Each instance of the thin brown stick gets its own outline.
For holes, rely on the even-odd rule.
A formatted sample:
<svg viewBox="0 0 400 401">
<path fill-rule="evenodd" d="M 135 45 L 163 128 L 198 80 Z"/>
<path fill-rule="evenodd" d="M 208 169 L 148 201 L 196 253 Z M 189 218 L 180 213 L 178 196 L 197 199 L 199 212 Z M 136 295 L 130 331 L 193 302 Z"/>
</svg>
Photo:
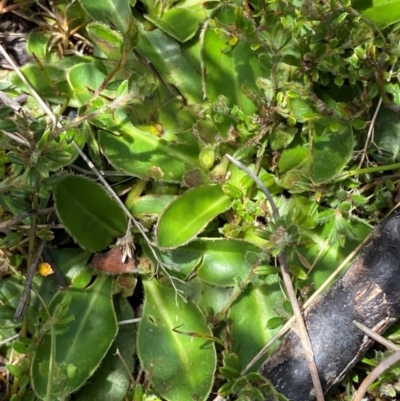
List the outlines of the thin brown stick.
<svg viewBox="0 0 400 401">
<path fill-rule="evenodd" d="M 394 343 L 375 332 L 363 324 L 359 322 L 353 320 L 353 324 L 362 331 L 368 336 L 378 342 L 384 346 L 388 349 L 394 351 L 400 351 L 400 347 L 395 344 Z"/>
<path fill-rule="evenodd" d="M 396 351 L 391 355 L 383 360 L 377 367 L 372 370 L 370 374 L 366 377 L 353 397 L 351 401 L 361 401 L 363 397 L 367 391 L 369 386 L 383 373 L 396 363 L 400 361 L 400 351 Z"/>
<path fill-rule="evenodd" d="M 20 215 L 16 216 L 11 219 L 1 222 L 0 223 L 0 230 L 4 230 L 20 222 L 26 218 L 31 216 L 35 214 L 42 215 L 51 213 L 55 211 L 55 207 L 48 207 L 50 208 L 42 209 L 32 209 L 22 213 Z"/>
<path fill-rule="evenodd" d="M 26 280 L 23 292 L 18 306 L 14 315 L 14 319 L 19 320 L 23 315 L 29 299 L 33 281 L 42 252 L 45 245 L 45 241 L 41 241 L 40 245 L 38 247 L 34 257 L 32 263 L 27 272 Z"/>
<path fill-rule="evenodd" d="M 290 275 L 287 260 L 284 251 L 281 251 L 278 256 L 282 277 L 294 314 L 299 330 L 300 339 L 306 356 L 310 373 L 314 388 L 317 401 L 324 401 L 324 396 L 322 386 L 320 381 L 312 347 L 304 320 L 295 293 L 292 281 Z M 248 174 L 256 183 L 261 190 L 265 195 L 270 203 L 275 221 L 279 220 L 279 212 L 271 195 L 268 190 L 262 182 L 253 172 L 240 162 L 227 154 L 226 157 L 232 162 Z"/>
</svg>

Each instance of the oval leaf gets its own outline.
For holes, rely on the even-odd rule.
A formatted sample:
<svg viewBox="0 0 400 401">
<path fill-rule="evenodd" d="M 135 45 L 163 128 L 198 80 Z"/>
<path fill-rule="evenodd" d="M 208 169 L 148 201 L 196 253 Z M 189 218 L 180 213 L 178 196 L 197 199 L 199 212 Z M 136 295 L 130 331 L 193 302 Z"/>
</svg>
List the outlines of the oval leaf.
<svg viewBox="0 0 400 401">
<path fill-rule="evenodd" d="M 152 383 L 154 388 L 164 398 L 171 401 L 206 400 L 211 390 L 216 363 L 216 357 L 214 343 L 208 339 L 212 334 L 199 308 L 192 302 L 185 302 L 177 296 L 174 290 L 159 285 L 156 280 L 144 281 L 145 295 L 144 312 L 138 328 L 138 352 L 143 368 L 152 373 Z"/>
<path fill-rule="evenodd" d="M 217 186 L 204 186 L 187 192 L 176 200 L 170 203 L 160 218 L 157 230 L 157 237 L 158 245 L 163 248 L 175 248 L 188 242 L 201 232 L 211 220 L 231 207 L 232 199 L 223 193 L 221 187 Z"/>
<path fill-rule="evenodd" d="M 125 215 L 117 203 L 108 194 L 102 187 L 93 182 L 82 177 L 74 176 L 68 176 L 56 185 L 54 193 L 57 213 L 66 228 L 82 248 L 95 252 L 103 249 L 109 245 L 116 237 L 123 235 L 126 228 L 127 220 Z"/>
<path fill-rule="evenodd" d="M 71 393 L 83 385 L 97 368 L 110 347 L 117 333 L 117 322 L 112 300 L 112 291 L 113 281 L 110 277 L 99 276 L 93 285 L 84 291 L 75 289 L 64 290 L 57 293 L 50 304 L 49 308 L 57 331 L 55 344 L 51 344 L 51 337 L 49 329 L 40 339 L 32 362 L 31 371 L 32 384 L 36 395 L 43 400 L 48 390 L 48 380 L 52 381 L 52 395 L 57 399 L 64 399 Z M 50 361 L 53 355 L 56 360 L 51 373 L 51 366 Z"/>
</svg>

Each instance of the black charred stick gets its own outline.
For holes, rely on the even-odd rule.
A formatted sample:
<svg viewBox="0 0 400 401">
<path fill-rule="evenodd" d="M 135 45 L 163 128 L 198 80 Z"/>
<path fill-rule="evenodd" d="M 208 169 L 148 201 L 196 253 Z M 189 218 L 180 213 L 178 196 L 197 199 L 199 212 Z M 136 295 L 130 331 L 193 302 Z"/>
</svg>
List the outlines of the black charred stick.
<svg viewBox="0 0 400 401">
<path fill-rule="evenodd" d="M 354 262 L 343 276 L 307 308 L 304 314 L 308 333 L 311 341 L 320 378 L 325 394 L 333 387 L 341 382 L 345 375 L 362 357 L 374 342 L 354 325 L 353 321 L 359 322 L 378 333 L 383 334 L 389 326 L 400 318 L 400 211 L 395 211 L 380 224 L 376 228 Z M 262 374 L 270 380 L 277 390 L 293 401 L 310 401 L 315 400 L 314 392 L 307 361 L 304 356 L 302 345 L 296 331 L 296 323 L 284 339 L 276 351 L 264 364 L 261 369 Z"/>
</svg>

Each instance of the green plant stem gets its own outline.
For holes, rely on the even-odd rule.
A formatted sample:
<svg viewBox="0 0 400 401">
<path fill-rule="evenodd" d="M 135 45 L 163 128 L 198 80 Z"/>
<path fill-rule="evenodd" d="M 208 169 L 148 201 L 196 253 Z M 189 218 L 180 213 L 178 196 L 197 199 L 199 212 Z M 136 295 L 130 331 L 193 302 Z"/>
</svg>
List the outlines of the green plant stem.
<svg viewBox="0 0 400 401">
<path fill-rule="evenodd" d="M 351 170 L 347 172 L 346 172 L 339 178 L 350 178 L 348 177 L 364 174 L 386 171 L 391 170 L 400 169 L 400 163 L 395 163 L 389 165 L 381 166 L 369 167 L 361 169 Z"/>
</svg>

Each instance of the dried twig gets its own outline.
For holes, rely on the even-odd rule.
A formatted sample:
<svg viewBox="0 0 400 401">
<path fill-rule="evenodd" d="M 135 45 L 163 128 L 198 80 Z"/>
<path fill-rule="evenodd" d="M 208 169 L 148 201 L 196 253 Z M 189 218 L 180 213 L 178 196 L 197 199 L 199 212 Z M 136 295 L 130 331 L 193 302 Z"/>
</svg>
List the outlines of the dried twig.
<svg viewBox="0 0 400 401">
<path fill-rule="evenodd" d="M 20 222 L 26 218 L 36 214 L 42 215 L 47 214 L 54 212 L 55 208 L 53 207 L 48 207 L 50 208 L 42 209 L 32 209 L 22 213 L 8 220 L 1 222 L 0 223 L 0 231 L 2 231 Z"/>
<path fill-rule="evenodd" d="M 315 392 L 316 399 L 320 401 L 324 400 L 324 396 L 322 387 L 318 373 L 311 344 L 300 308 L 295 293 L 292 281 L 290 277 L 288 265 L 285 253 L 281 251 L 278 256 L 282 276 L 284 283 L 294 314 L 299 330 L 302 345 L 306 356 Z M 248 174 L 256 183 L 261 190 L 265 195 L 270 203 L 275 221 L 279 220 L 279 212 L 271 195 L 268 190 L 259 178 L 249 169 L 240 162 L 229 155 L 226 155 L 229 160 Z"/>
<path fill-rule="evenodd" d="M 383 102 L 383 96 L 381 95 L 380 97 L 372 118 L 368 131 L 366 140 L 364 146 L 362 150 L 362 154 L 360 162 L 357 169 L 361 169 L 361 168 L 366 157 L 368 147 L 373 141 L 374 133 L 374 129 L 376 121 L 378 115 Z M 395 66 L 396 63 L 393 63 L 389 71 L 389 75 L 386 81 L 390 81 L 391 78 L 393 74 Z"/>
<path fill-rule="evenodd" d="M 368 327 L 361 323 L 353 320 L 353 324 L 371 338 L 383 345 L 390 350 L 396 351 L 400 351 L 400 347 L 385 338 L 372 330 L 368 328 Z"/>
<path fill-rule="evenodd" d="M 40 245 L 38 247 L 34 257 L 32 263 L 27 272 L 26 280 L 23 292 L 18 306 L 14 315 L 14 319 L 19 320 L 23 315 L 29 299 L 33 281 L 42 252 L 45 245 L 45 241 L 41 241 Z"/>
</svg>

